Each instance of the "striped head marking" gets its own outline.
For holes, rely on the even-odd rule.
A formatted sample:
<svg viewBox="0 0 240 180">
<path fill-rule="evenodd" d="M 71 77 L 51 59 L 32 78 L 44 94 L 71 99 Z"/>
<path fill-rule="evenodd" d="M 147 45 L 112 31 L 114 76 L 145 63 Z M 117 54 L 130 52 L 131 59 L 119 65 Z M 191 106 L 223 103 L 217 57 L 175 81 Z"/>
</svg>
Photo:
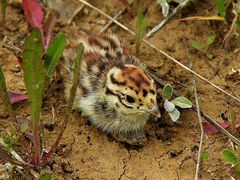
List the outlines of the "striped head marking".
<svg viewBox="0 0 240 180">
<path fill-rule="evenodd" d="M 129 64 L 128 64 L 121 68 L 114 67 L 109 71 L 107 75 L 106 90 L 106 94 L 110 101 L 121 109 L 119 110 L 129 114 L 134 113 L 144 113 L 148 112 L 149 113 L 154 114 L 160 118 L 160 113 L 157 105 L 156 94 L 156 87 L 153 79 L 148 76 L 142 68 Z"/>
</svg>

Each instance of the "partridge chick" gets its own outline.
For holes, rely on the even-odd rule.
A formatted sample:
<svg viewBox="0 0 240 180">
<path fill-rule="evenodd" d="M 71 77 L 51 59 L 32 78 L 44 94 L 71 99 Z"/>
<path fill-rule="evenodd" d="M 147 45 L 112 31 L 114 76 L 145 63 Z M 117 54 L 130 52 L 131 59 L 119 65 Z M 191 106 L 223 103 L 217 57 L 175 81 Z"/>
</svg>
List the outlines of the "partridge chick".
<svg viewBox="0 0 240 180">
<path fill-rule="evenodd" d="M 147 75 L 147 71 L 141 64 L 137 58 L 127 53 L 118 39 L 115 35 L 108 35 L 104 35 L 94 36 L 93 35 L 78 39 L 77 45 L 82 42 L 85 48 L 84 53 L 84 58 L 81 66 L 80 77 L 79 76 L 80 81 L 78 86 L 74 103 L 74 109 L 79 109 L 83 115 L 88 116 L 93 124 L 102 130 L 113 135 L 114 137 L 118 137 L 119 134 L 123 136 L 125 141 L 131 144 L 141 145 L 146 139 L 144 131 L 144 127 L 151 113 L 160 118 L 160 113 L 158 107 L 156 97 L 156 87 L 153 79 Z M 66 99 L 68 98 L 72 80 L 72 69 L 73 59 L 71 50 L 68 50 L 65 54 L 63 73 L 63 77 L 65 88 Z M 74 46 L 74 44 L 70 44 L 70 46 Z"/>
</svg>

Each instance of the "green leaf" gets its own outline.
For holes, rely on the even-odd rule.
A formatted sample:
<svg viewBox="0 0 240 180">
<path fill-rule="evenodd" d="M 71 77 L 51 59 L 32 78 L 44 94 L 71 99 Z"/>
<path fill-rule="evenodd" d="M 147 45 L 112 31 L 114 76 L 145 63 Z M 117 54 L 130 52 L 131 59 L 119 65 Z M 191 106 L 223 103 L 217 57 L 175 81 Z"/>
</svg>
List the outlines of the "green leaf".
<svg viewBox="0 0 240 180">
<path fill-rule="evenodd" d="M 1 67 L 0 65 L 0 98 L 1 98 L 4 105 L 7 111 L 10 116 L 14 117 L 14 112 L 9 98 L 6 86 L 5 78 Z"/>
<path fill-rule="evenodd" d="M 139 10 L 139 11 L 136 24 L 135 31 L 136 35 L 135 46 L 137 54 L 139 53 L 140 46 L 142 42 L 142 40 L 146 31 L 146 28 L 148 24 L 148 20 L 144 17 L 142 11 Z"/>
<path fill-rule="evenodd" d="M 180 113 L 176 108 L 171 112 L 169 112 L 170 118 L 171 118 L 173 122 L 175 122 L 179 119 L 180 115 Z"/>
<path fill-rule="evenodd" d="M 208 160 L 209 154 L 207 151 L 203 151 L 200 156 L 201 162 Z"/>
<path fill-rule="evenodd" d="M 56 66 L 57 66 L 62 55 L 65 47 L 66 45 L 66 37 L 62 34 L 58 34 L 53 40 L 47 51 L 46 58 L 45 56 L 44 67 L 46 72 L 49 77 L 54 73 Z"/>
<path fill-rule="evenodd" d="M 215 0 L 216 5 L 219 12 L 220 16 L 225 17 L 226 15 L 226 9 L 224 4 L 224 0 Z"/>
<path fill-rule="evenodd" d="M 238 161 L 236 155 L 233 153 L 234 152 L 228 149 L 226 149 L 222 151 L 223 156 L 225 160 L 226 161 L 232 164 L 236 164 Z"/>
<path fill-rule="evenodd" d="M 25 48 L 23 52 L 23 65 L 24 77 L 24 81 L 28 95 L 28 99 L 31 105 L 31 114 L 32 120 L 34 141 L 33 145 L 34 151 L 34 158 L 33 160 L 36 166 L 40 163 L 41 152 L 41 149 L 40 134 L 39 134 L 41 126 L 40 125 L 40 115 L 42 103 L 43 92 L 44 88 L 45 72 L 42 63 L 42 58 L 44 51 L 40 30 L 34 29 L 29 36 L 25 41 L 24 46 Z"/>
<path fill-rule="evenodd" d="M 23 123 L 21 126 L 21 132 L 23 133 L 27 131 L 29 127 L 30 126 L 26 123 Z"/>
<path fill-rule="evenodd" d="M 209 48 L 214 42 L 217 36 L 215 33 L 213 34 L 212 34 L 209 36 L 208 37 L 206 41 L 206 50 L 210 49 Z"/>
<path fill-rule="evenodd" d="M 173 93 L 173 89 L 171 85 L 170 84 L 166 84 L 163 89 L 163 99 L 166 100 L 167 99 L 168 100 L 172 97 Z"/>
<path fill-rule="evenodd" d="M 190 101 L 186 98 L 182 96 L 176 98 L 171 102 L 177 106 L 181 107 L 182 108 L 191 108 L 192 106 L 192 102 Z"/>
<path fill-rule="evenodd" d="M 7 145 L 10 145 L 12 141 L 12 138 L 10 136 L 6 135 L 4 137 L 3 135 L 3 139 L 2 137 L 4 143 Z"/>
<path fill-rule="evenodd" d="M 77 49 L 76 57 L 74 59 L 73 69 L 73 73 L 72 86 L 70 90 L 70 95 L 68 101 L 68 109 L 71 110 L 74 102 L 74 100 L 76 93 L 77 87 L 79 80 L 80 70 L 82 59 L 83 54 L 84 50 L 84 47 L 82 43 L 80 43 L 79 47 Z"/>
<path fill-rule="evenodd" d="M 201 45 L 199 41 L 195 39 L 193 39 L 192 38 L 191 43 L 193 47 L 201 52 L 203 52 Z"/>
<path fill-rule="evenodd" d="M 23 54 L 23 62 L 24 80 L 28 95 L 30 103 L 31 103 L 31 114 L 33 123 L 33 125 L 35 121 L 39 121 L 40 117 L 40 112 L 42 104 L 42 98 L 44 86 L 44 81 L 45 75 L 41 60 L 44 50 L 41 38 L 41 34 L 39 30 L 35 29 L 34 29 L 26 40 L 24 44 L 25 48 Z"/>
</svg>

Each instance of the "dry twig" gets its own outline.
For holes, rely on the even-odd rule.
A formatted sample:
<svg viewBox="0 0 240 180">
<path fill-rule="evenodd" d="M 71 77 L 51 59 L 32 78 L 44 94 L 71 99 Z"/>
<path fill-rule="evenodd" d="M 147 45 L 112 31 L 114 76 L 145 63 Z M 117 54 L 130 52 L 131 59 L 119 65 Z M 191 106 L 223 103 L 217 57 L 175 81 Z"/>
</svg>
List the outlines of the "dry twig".
<svg viewBox="0 0 240 180">
<path fill-rule="evenodd" d="M 109 27 L 113 24 L 113 22 L 111 19 L 100 31 L 100 33 L 103 33 L 107 31 Z M 118 13 L 112 18 L 117 19 L 126 11 L 126 8 L 124 8 L 118 12 Z"/>
<path fill-rule="evenodd" d="M 200 169 L 201 153 L 202 147 L 204 135 L 204 131 L 202 122 L 202 118 L 201 114 L 198 100 L 197 90 L 195 78 L 193 75 L 193 80 L 194 90 L 195 100 L 197 112 L 198 117 L 199 121 L 200 128 L 201 132 L 200 138 L 199 149 L 198 155 L 196 168 L 195 179 L 196 180 L 198 179 L 199 169 Z"/>
</svg>

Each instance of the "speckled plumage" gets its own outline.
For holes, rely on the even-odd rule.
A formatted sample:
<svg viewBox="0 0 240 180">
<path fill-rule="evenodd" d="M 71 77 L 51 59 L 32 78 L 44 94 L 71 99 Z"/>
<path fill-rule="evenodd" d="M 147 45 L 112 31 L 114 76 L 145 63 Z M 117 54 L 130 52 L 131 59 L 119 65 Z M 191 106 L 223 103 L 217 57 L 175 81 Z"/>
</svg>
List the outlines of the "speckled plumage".
<svg viewBox="0 0 240 180">
<path fill-rule="evenodd" d="M 93 36 L 94 35 L 84 38 L 80 38 L 74 43 L 70 43 L 71 48 L 72 47 L 81 42 L 85 46 L 84 55 L 84 59 L 81 67 L 80 80 L 74 103 L 74 108 L 81 110 L 83 115 L 90 117 L 92 123 L 103 131 L 113 134 L 120 133 L 129 139 L 131 143 L 138 144 L 145 138 L 144 131 L 144 127 L 151 113 L 156 114 L 160 117 L 160 114 L 157 106 L 156 97 L 156 88 L 154 82 L 147 74 L 145 69 L 137 58 L 125 52 L 125 51 L 117 37 L 113 35 L 105 35 Z M 65 57 L 63 71 L 63 75 L 66 97 L 68 98 L 71 85 L 72 69 L 73 49 L 69 48 L 64 55 Z"/>
</svg>

